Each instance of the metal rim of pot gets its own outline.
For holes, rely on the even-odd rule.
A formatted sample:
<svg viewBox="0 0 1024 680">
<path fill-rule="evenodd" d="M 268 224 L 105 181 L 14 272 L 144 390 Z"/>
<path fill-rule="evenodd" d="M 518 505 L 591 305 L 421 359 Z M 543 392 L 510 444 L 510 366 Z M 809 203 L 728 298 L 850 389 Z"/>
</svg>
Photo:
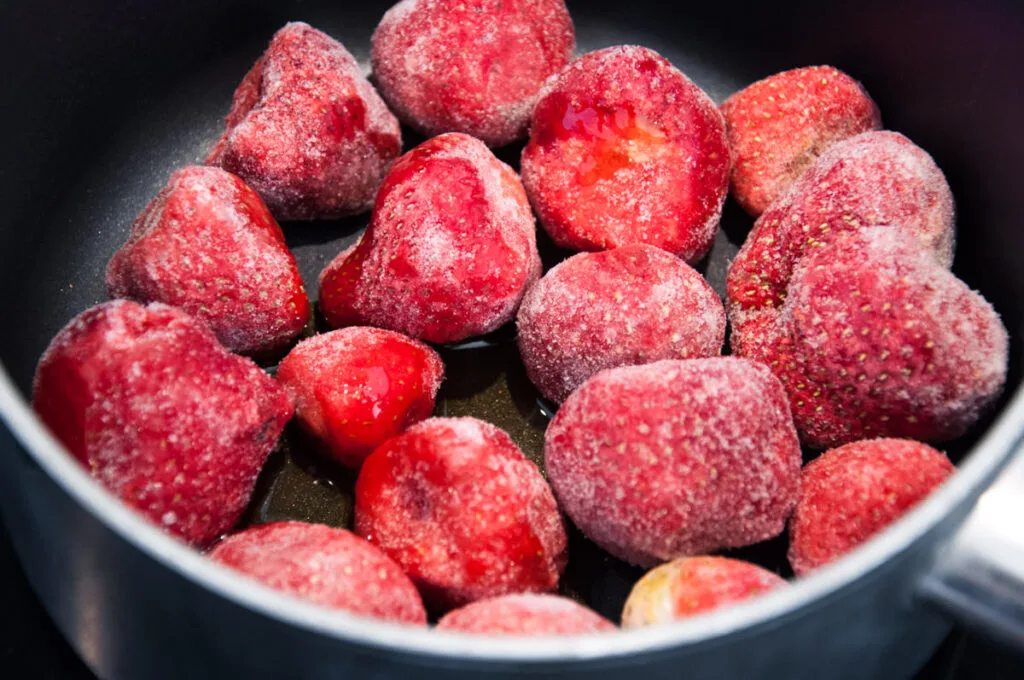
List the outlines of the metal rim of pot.
<svg viewBox="0 0 1024 680">
<path fill-rule="evenodd" d="M 386 623 L 312 605 L 238 576 L 152 526 L 95 482 L 39 421 L 0 364 L 0 415 L 31 457 L 65 492 L 129 543 L 157 561 L 230 602 L 295 627 L 371 648 L 434 657 L 455 657 L 467 660 L 528 662 L 589 661 L 649 652 L 707 641 L 782 620 L 866 576 L 931 530 L 953 509 L 965 501 L 1010 461 L 1024 434 L 1024 389 L 1020 387 L 951 479 L 932 496 L 869 543 L 834 564 L 794 582 L 793 587 L 771 593 L 746 603 L 671 624 L 609 634 L 547 638 L 500 638 L 475 636 Z"/>
</svg>

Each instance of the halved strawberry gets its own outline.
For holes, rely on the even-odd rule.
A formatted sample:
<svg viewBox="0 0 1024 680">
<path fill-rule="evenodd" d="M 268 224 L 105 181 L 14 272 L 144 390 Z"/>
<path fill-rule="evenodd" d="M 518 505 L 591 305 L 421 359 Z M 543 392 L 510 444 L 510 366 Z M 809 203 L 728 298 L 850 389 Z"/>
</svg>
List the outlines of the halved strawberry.
<svg viewBox="0 0 1024 680">
<path fill-rule="evenodd" d="M 646 47 L 616 46 L 585 54 L 548 81 L 535 108 L 529 142 L 522 155 L 522 173 L 527 192 L 544 228 L 559 247 L 596 252 L 635 243 L 657 246 L 691 263 L 701 259 L 713 243 L 727 191 L 730 161 L 724 119 L 710 97 L 663 57 Z"/>
</svg>

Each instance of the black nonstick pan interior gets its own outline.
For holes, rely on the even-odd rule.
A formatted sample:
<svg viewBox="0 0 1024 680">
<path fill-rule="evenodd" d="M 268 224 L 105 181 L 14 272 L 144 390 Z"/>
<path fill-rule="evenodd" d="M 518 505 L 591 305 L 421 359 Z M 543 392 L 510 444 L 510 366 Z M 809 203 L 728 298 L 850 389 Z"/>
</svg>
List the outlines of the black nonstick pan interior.
<svg viewBox="0 0 1024 680">
<path fill-rule="evenodd" d="M 109 257 L 125 239 L 130 223 L 178 166 L 199 162 L 219 132 L 235 86 L 278 27 L 290 20 L 304 20 L 338 38 L 365 64 L 370 34 L 389 2 L 211 3 L 203 7 L 141 1 L 60 7 L 26 3 L 0 31 L 0 49 L 7 53 L 4 160 L 0 188 L 5 221 L 0 233 L 0 358 L 19 387 L 28 396 L 35 363 L 51 337 L 75 314 L 106 298 L 102 275 Z M 946 173 L 957 199 L 959 240 L 955 272 L 988 297 L 1004 317 L 1016 345 L 1024 297 L 1024 275 L 1014 261 L 1024 246 L 1012 170 L 1024 156 L 1024 140 L 1011 113 L 1022 109 L 1016 66 L 1024 65 L 1023 55 L 1004 52 L 1016 40 L 993 40 L 993 32 L 1021 33 L 1020 13 L 1005 7 L 934 2 L 896 8 L 885 2 L 831 3 L 674 3 L 570 1 L 580 52 L 620 43 L 640 43 L 661 52 L 719 101 L 754 80 L 791 67 L 828 62 L 862 80 L 881 108 L 886 127 L 903 132 L 931 153 Z M 546 409 L 527 380 L 515 350 L 513 327 L 484 340 L 442 349 L 449 375 L 436 408 L 439 415 L 475 415 L 505 428 L 531 458 L 541 465 Z M 344 526 L 350 524 L 352 475 L 311 453 L 302 438 L 290 430 L 264 470 L 244 523 L 291 518 Z M 617 621 L 625 595 L 641 572 L 610 557 L 574 532 L 563 590 Z M 282 225 L 311 294 L 321 269 L 360 234 L 369 216 L 340 221 Z M 726 268 L 752 221 L 730 200 L 713 251 L 699 267 L 719 293 L 723 293 Z M 735 553 L 789 577 L 784 537 Z M 988 420 L 946 449 L 957 461 L 986 428 Z M 540 235 L 547 266 L 564 256 Z M 520 145 L 498 151 L 504 161 L 517 166 Z M 1019 381 L 1019 355 L 1014 351 L 1009 385 Z M 26 41 L 39 34 L 50 36 L 45 51 Z M 423 140 L 405 129 L 406 150 Z"/>
</svg>

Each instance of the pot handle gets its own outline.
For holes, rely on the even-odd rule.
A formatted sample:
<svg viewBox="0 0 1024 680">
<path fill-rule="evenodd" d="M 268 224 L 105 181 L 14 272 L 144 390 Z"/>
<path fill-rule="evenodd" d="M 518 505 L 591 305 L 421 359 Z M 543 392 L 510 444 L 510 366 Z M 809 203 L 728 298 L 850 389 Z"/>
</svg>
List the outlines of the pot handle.
<svg viewBox="0 0 1024 680">
<path fill-rule="evenodd" d="M 1024 649 L 1024 447 L 1021 447 L 999 478 L 980 498 L 971 513 L 950 542 L 938 553 L 934 566 L 921 585 L 921 596 L 939 606 L 969 625 L 982 627 L 988 632 Z"/>
</svg>

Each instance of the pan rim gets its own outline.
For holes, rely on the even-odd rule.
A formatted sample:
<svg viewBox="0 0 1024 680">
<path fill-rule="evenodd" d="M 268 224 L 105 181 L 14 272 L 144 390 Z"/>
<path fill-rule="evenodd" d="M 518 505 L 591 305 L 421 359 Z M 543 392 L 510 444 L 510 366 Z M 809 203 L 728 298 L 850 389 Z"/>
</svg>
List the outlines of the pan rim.
<svg viewBox="0 0 1024 680">
<path fill-rule="evenodd" d="M 972 499 L 1011 457 L 1021 442 L 1024 417 L 1024 386 L 1018 385 L 1011 399 L 950 480 L 924 503 L 854 553 L 793 583 L 791 588 L 781 589 L 746 603 L 666 625 L 611 633 L 546 638 L 488 637 L 388 623 L 314 605 L 238 576 L 160 531 L 94 481 L 42 424 L 0 363 L 0 417 L 31 459 L 71 498 L 118 536 L 145 555 L 212 594 L 273 621 L 328 638 L 388 653 L 405 653 L 434 663 L 559 664 L 605 660 L 710 642 L 730 634 L 747 634 L 792 616 L 879 570 L 887 561 L 931 531 L 958 507 Z"/>
</svg>

